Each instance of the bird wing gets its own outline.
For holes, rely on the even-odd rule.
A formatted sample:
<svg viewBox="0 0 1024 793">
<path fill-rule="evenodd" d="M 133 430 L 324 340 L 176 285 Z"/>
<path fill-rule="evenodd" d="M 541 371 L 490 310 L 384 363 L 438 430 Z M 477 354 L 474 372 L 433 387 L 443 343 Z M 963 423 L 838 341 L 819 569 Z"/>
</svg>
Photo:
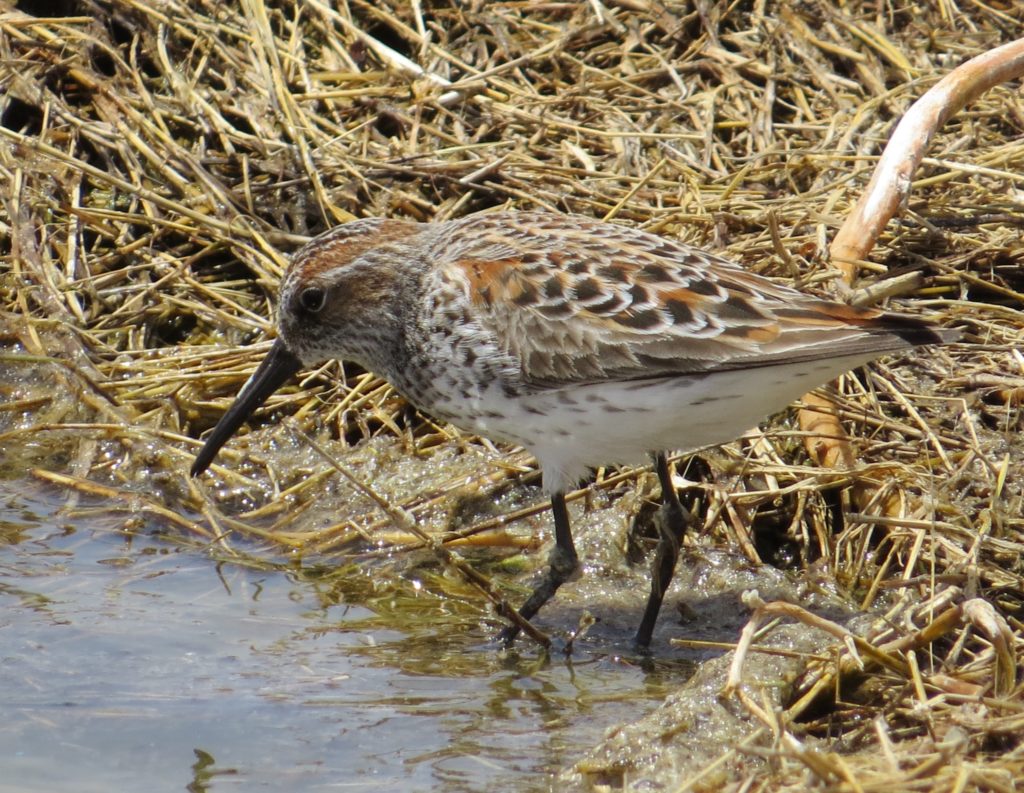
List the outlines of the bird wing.
<svg viewBox="0 0 1024 793">
<path fill-rule="evenodd" d="M 899 336 L 901 326 L 926 327 L 920 320 L 816 299 L 746 271 L 732 261 L 678 242 L 633 229 L 578 218 L 520 213 L 468 218 L 474 225 L 440 244 L 436 252 L 444 277 L 464 290 L 474 317 L 520 365 L 523 382 L 534 387 L 702 373 L 788 362 L 878 353 L 911 345 Z M 877 318 L 900 318 L 894 330 Z"/>
</svg>

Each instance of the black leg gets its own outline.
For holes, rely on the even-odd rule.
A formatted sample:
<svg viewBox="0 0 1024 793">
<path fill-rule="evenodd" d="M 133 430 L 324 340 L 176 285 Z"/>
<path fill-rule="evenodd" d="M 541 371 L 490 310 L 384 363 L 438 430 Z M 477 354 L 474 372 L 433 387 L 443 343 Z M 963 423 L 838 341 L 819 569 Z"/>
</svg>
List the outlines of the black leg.
<svg viewBox="0 0 1024 793">
<path fill-rule="evenodd" d="M 656 453 L 653 458 L 662 489 L 662 506 L 658 522 L 659 540 L 652 569 L 652 585 L 646 608 L 636 635 L 636 648 L 644 653 L 649 646 L 658 614 L 668 587 L 673 577 L 688 517 L 672 484 L 670 468 L 665 453 Z"/>
<path fill-rule="evenodd" d="M 552 598 L 560 586 L 572 577 L 579 564 L 571 533 L 567 508 L 564 493 L 558 492 L 552 496 L 551 502 L 555 527 L 555 545 L 550 554 L 547 568 L 541 580 L 519 611 L 520 616 L 527 620 L 531 619 L 548 600 Z M 504 629 L 499 635 L 499 640 L 507 647 L 511 646 L 519 632 L 519 627 L 512 625 Z"/>
</svg>

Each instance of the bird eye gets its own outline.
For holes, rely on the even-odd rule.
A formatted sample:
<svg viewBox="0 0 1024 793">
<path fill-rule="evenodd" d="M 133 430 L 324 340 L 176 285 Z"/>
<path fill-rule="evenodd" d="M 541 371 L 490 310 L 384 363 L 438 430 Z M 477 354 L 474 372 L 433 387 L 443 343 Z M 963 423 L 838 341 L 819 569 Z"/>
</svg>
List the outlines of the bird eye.
<svg viewBox="0 0 1024 793">
<path fill-rule="evenodd" d="M 319 312 L 324 306 L 326 301 L 326 294 L 324 289 L 315 286 L 311 286 L 302 290 L 299 295 L 299 302 L 302 308 L 307 311 L 313 313 Z"/>
</svg>

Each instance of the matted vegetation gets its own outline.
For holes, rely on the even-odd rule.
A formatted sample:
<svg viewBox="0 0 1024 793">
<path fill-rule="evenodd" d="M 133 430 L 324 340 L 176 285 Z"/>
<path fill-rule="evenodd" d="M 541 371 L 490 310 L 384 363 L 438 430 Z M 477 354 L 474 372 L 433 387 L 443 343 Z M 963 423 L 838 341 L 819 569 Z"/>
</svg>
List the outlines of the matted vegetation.
<svg viewBox="0 0 1024 793">
<path fill-rule="evenodd" d="M 338 565 L 375 542 L 416 545 L 366 494 L 336 481 L 330 490 L 347 511 L 326 518 L 314 509 L 335 472 L 275 419 L 288 416 L 437 537 L 531 545 L 532 533 L 466 502 L 493 494 L 532 475 L 530 459 L 409 414 L 402 400 L 374 376 L 329 364 L 269 401 L 249 442 L 232 443 L 207 485 L 187 478 L 193 452 L 267 349 L 277 283 L 290 252 L 311 234 L 358 216 L 395 216 L 429 222 L 499 207 L 573 212 L 639 226 L 726 253 L 760 272 L 824 292 L 836 276 L 826 259 L 829 239 L 859 194 L 893 123 L 922 91 L 966 58 L 1024 35 L 1024 7 L 1017 3 L 766 2 L 673 4 L 633 0 L 535 3 L 165 2 L 40 1 L 0 6 L 0 226 L 4 394 L 0 420 L 5 475 L 27 472 L 124 506 L 127 526 L 148 512 L 178 541 L 213 542 L 242 561 L 291 555 Z M 754 563 L 787 561 L 887 616 L 886 627 L 865 635 L 861 670 L 838 639 L 833 662 L 810 672 L 785 712 L 759 712 L 756 689 L 747 705 L 768 723 L 757 750 L 772 771 L 728 783 L 744 790 L 802 789 L 809 777 L 835 790 L 1012 790 L 1024 774 L 1024 703 L 1018 669 L 1004 667 L 1024 638 L 1024 445 L 1020 440 L 1024 333 L 1024 102 L 1017 83 L 994 89 L 953 119 L 936 138 L 901 219 L 891 223 L 868 263 L 869 283 L 913 269 L 926 276 L 900 306 L 967 329 L 963 345 L 890 360 L 841 381 L 835 400 L 857 456 L 851 469 L 814 466 L 787 417 L 709 456 L 711 474 L 701 486 L 704 541 L 742 550 Z M 599 472 L 599 489 L 646 478 L 642 472 Z M 419 460 L 419 468 L 389 474 L 390 461 Z M 822 679 L 821 693 L 812 704 L 797 697 Z M 630 778 L 591 769 L 593 779 Z"/>
</svg>

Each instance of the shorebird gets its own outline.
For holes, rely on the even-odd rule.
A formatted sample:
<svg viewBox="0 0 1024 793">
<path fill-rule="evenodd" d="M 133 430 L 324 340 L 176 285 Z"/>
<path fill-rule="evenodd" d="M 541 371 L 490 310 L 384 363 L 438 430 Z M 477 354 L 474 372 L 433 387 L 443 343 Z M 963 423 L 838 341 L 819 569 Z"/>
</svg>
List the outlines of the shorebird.
<svg viewBox="0 0 1024 793">
<path fill-rule="evenodd" d="M 417 408 L 470 432 L 525 447 L 538 459 L 554 515 L 555 543 L 543 576 L 519 612 L 529 621 L 579 567 L 564 496 L 593 466 L 634 463 L 652 454 L 661 485 L 664 514 L 650 595 L 636 637 L 637 648 L 645 651 L 676 563 L 687 518 L 673 488 L 665 451 L 685 451 L 729 441 L 810 390 L 885 353 L 956 340 L 958 331 L 939 328 L 917 317 L 818 299 L 750 272 L 724 257 L 643 231 L 575 216 L 527 212 L 489 214 L 436 223 L 369 218 L 340 225 L 313 239 L 295 254 L 281 284 L 277 341 L 197 454 L 191 474 L 205 471 L 222 445 L 267 397 L 302 367 L 333 358 L 348 360 L 385 378 Z M 501 632 L 506 645 L 515 640 L 516 627 Z"/>
</svg>

